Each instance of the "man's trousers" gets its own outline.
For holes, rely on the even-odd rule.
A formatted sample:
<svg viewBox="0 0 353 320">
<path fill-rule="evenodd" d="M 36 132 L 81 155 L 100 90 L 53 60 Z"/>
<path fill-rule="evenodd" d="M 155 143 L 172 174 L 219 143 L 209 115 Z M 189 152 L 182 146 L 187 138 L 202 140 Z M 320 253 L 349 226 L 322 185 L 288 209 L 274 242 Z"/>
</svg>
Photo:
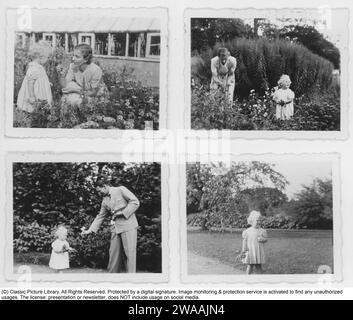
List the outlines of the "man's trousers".
<svg viewBox="0 0 353 320">
<path fill-rule="evenodd" d="M 108 273 L 119 273 L 123 272 L 132 273 L 136 273 L 136 258 L 137 236 L 137 228 L 121 233 L 112 232 L 111 239 L 109 255 Z"/>
</svg>

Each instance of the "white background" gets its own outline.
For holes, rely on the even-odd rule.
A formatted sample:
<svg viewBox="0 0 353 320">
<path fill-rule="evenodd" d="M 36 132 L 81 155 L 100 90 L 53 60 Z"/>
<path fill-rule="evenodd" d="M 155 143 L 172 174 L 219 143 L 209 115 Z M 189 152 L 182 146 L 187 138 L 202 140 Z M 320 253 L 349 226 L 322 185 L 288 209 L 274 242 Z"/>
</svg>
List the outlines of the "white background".
<svg viewBox="0 0 353 320">
<path fill-rule="evenodd" d="M 185 46 L 184 35 L 184 9 L 189 8 L 230 8 L 234 9 L 244 7 L 268 8 L 293 7 L 317 7 L 331 4 L 332 7 L 353 7 L 350 1 L 290 1 L 246 1 L 222 0 L 212 1 L 160 0 L 139 1 L 135 0 L 107 1 L 83 1 L 61 0 L 60 7 L 114 7 L 169 7 L 169 14 L 168 71 L 168 113 L 168 128 L 172 130 L 183 129 L 184 91 L 184 55 Z M 5 233 L 4 223 L 5 203 L 5 154 L 10 151 L 37 152 L 86 152 L 110 153 L 118 150 L 122 152 L 126 146 L 131 151 L 131 143 L 135 143 L 137 148 L 141 146 L 137 141 L 106 139 L 18 139 L 5 137 L 4 96 L 5 81 L 4 77 L 6 60 L 5 51 L 5 7 L 15 7 L 26 4 L 30 6 L 47 7 L 54 7 L 60 2 L 39 1 L 1 1 L 0 31 L 1 56 L 0 63 L 0 114 L 1 118 L 0 127 L 0 146 L 1 150 L 0 175 L 0 213 L 0 278 L 0 286 L 9 286 L 2 277 Z M 232 141 L 231 149 L 235 154 L 268 153 L 319 153 L 336 152 L 341 154 L 341 182 L 342 197 L 341 210 L 343 225 L 342 229 L 343 243 L 343 274 L 344 282 L 333 287 L 353 287 L 353 194 L 353 139 L 351 135 L 346 141 L 330 141 L 320 140 L 316 141 L 294 140 L 254 140 L 238 139 Z M 183 208 L 179 207 L 178 192 L 185 192 L 179 189 L 179 183 L 178 176 L 180 167 L 173 163 L 170 173 L 170 197 L 169 201 L 170 213 L 170 237 L 169 241 L 170 251 L 170 283 L 160 285 L 161 288 L 194 287 L 216 288 L 237 287 L 242 285 L 229 285 L 224 283 L 217 285 L 188 285 L 180 283 L 180 216 L 184 214 Z M 349 136 L 353 127 L 352 113 L 348 112 Z M 352 63 L 349 62 L 349 83 L 353 84 L 352 71 Z M 352 43 L 352 21 L 350 21 L 350 34 L 349 42 Z M 309 287 L 309 284 L 297 284 L 290 287 Z M 66 286 L 71 284 L 53 283 L 49 286 Z M 126 283 L 117 285 L 123 287 L 137 287 Z M 90 283 L 82 283 L 82 286 L 94 286 Z M 251 287 L 260 289 L 261 285 L 256 284 Z M 104 286 L 118 286 L 105 282 Z M 349 99 L 350 105 L 353 99 L 350 95 Z M 279 287 L 287 287 L 283 282 Z M 135 151 L 145 151 L 141 149 Z"/>
</svg>

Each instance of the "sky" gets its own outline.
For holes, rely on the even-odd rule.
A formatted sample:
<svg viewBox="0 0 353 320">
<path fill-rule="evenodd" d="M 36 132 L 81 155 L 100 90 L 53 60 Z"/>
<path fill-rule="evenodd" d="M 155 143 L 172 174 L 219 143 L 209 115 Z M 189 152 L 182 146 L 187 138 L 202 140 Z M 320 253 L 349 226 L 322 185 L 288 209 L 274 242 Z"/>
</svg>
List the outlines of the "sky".
<svg viewBox="0 0 353 320">
<path fill-rule="evenodd" d="M 294 158 L 296 159 L 282 159 L 278 161 L 269 161 L 266 159 L 259 161 L 266 163 L 271 164 L 273 169 L 277 172 L 282 174 L 288 182 L 288 184 L 283 192 L 291 199 L 295 198 L 295 195 L 301 191 L 304 185 L 308 186 L 312 185 L 313 181 L 318 178 L 325 180 L 332 177 L 333 162 L 329 161 L 324 161 L 317 158 L 307 159 L 300 159 L 300 155 Z M 214 169 L 214 173 L 223 175 L 230 169 L 230 163 L 226 163 L 222 162 L 222 169 L 219 168 L 220 163 L 214 163 L 218 169 Z M 251 180 L 246 182 L 248 188 L 256 187 L 256 183 Z M 265 183 L 267 187 L 275 187 L 269 180 Z M 231 163 L 236 164 L 237 160 Z M 240 161 L 243 162 L 249 162 L 247 161 Z"/>
<path fill-rule="evenodd" d="M 302 185 L 310 185 L 315 178 L 331 178 L 332 168 L 332 163 L 327 161 L 294 161 L 282 161 L 280 162 L 274 162 L 274 169 L 278 172 L 283 174 L 289 182 L 289 184 L 286 189 L 285 192 L 289 198 L 293 198 L 294 195 L 301 190 Z"/>
<path fill-rule="evenodd" d="M 292 20 L 290 21 L 301 21 L 297 24 L 303 24 L 312 25 L 340 49 L 347 45 L 348 35 L 347 28 L 348 30 L 349 14 L 348 9 L 340 9 L 323 7 L 316 9 L 287 9 L 265 10 L 256 10 L 252 9 L 241 11 L 234 15 L 234 17 L 243 18 L 246 23 L 252 25 L 255 17 L 268 19 L 272 23 L 282 26 L 284 25 L 281 21 L 287 18 Z M 284 23 L 289 24 L 291 23 Z"/>
</svg>

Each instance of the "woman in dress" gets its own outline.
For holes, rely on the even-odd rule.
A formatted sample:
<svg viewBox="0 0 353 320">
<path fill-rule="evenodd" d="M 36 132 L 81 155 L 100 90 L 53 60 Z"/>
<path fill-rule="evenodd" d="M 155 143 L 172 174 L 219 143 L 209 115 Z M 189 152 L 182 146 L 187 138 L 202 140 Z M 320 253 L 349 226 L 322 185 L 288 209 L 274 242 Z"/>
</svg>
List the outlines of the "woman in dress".
<svg viewBox="0 0 353 320">
<path fill-rule="evenodd" d="M 74 49 L 72 62 L 66 74 L 63 70 L 63 68 L 60 64 L 57 69 L 60 74 L 60 81 L 63 93 L 61 107 L 61 113 L 62 119 L 70 115 L 75 109 L 74 107 L 79 107 L 82 103 L 84 97 L 89 102 L 94 98 L 102 95 L 106 92 L 106 88 L 103 82 L 103 73 L 101 68 L 92 61 L 93 56 L 92 49 L 88 44 L 79 44 Z"/>
</svg>

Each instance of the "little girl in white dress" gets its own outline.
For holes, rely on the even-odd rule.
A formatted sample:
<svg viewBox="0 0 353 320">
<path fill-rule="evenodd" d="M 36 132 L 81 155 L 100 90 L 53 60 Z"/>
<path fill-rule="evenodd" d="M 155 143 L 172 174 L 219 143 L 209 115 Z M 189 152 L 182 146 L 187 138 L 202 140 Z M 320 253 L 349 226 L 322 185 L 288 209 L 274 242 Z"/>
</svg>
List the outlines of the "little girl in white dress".
<svg viewBox="0 0 353 320">
<path fill-rule="evenodd" d="M 27 71 L 22 83 L 17 99 L 17 106 L 19 110 L 31 113 L 33 112 L 33 106 L 36 101 L 41 100 L 47 101 L 49 105 L 52 103 L 52 97 L 51 86 L 44 67 L 42 66 L 47 62 L 52 50 L 51 45 L 44 41 L 40 41 L 32 44 L 29 49 L 29 55 L 32 61 L 29 63 Z"/>
<path fill-rule="evenodd" d="M 282 75 L 278 82 L 278 88 L 273 95 L 273 99 L 276 103 L 276 118 L 282 120 L 288 120 L 293 116 L 294 112 L 294 106 L 293 101 L 295 97 L 294 92 L 290 89 L 291 81 L 288 75 Z"/>
<path fill-rule="evenodd" d="M 61 273 L 64 269 L 69 269 L 69 252 L 75 250 L 71 247 L 67 241 L 67 237 L 68 231 L 64 226 L 59 226 L 55 233 L 56 240 L 52 244 L 52 251 L 50 260 L 49 267 Z"/>
<path fill-rule="evenodd" d="M 261 273 L 262 273 L 262 265 L 266 262 L 265 255 L 265 250 L 264 245 L 267 241 L 267 231 L 260 227 L 260 223 L 261 213 L 256 210 L 251 211 L 247 220 L 248 224 L 252 226 L 245 230 L 242 235 L 243 241 L 242 249 L 243 261 L 244 264 L 247 264 L 246 274 L 251 274 L 255 269 Z"/>
</svg>

